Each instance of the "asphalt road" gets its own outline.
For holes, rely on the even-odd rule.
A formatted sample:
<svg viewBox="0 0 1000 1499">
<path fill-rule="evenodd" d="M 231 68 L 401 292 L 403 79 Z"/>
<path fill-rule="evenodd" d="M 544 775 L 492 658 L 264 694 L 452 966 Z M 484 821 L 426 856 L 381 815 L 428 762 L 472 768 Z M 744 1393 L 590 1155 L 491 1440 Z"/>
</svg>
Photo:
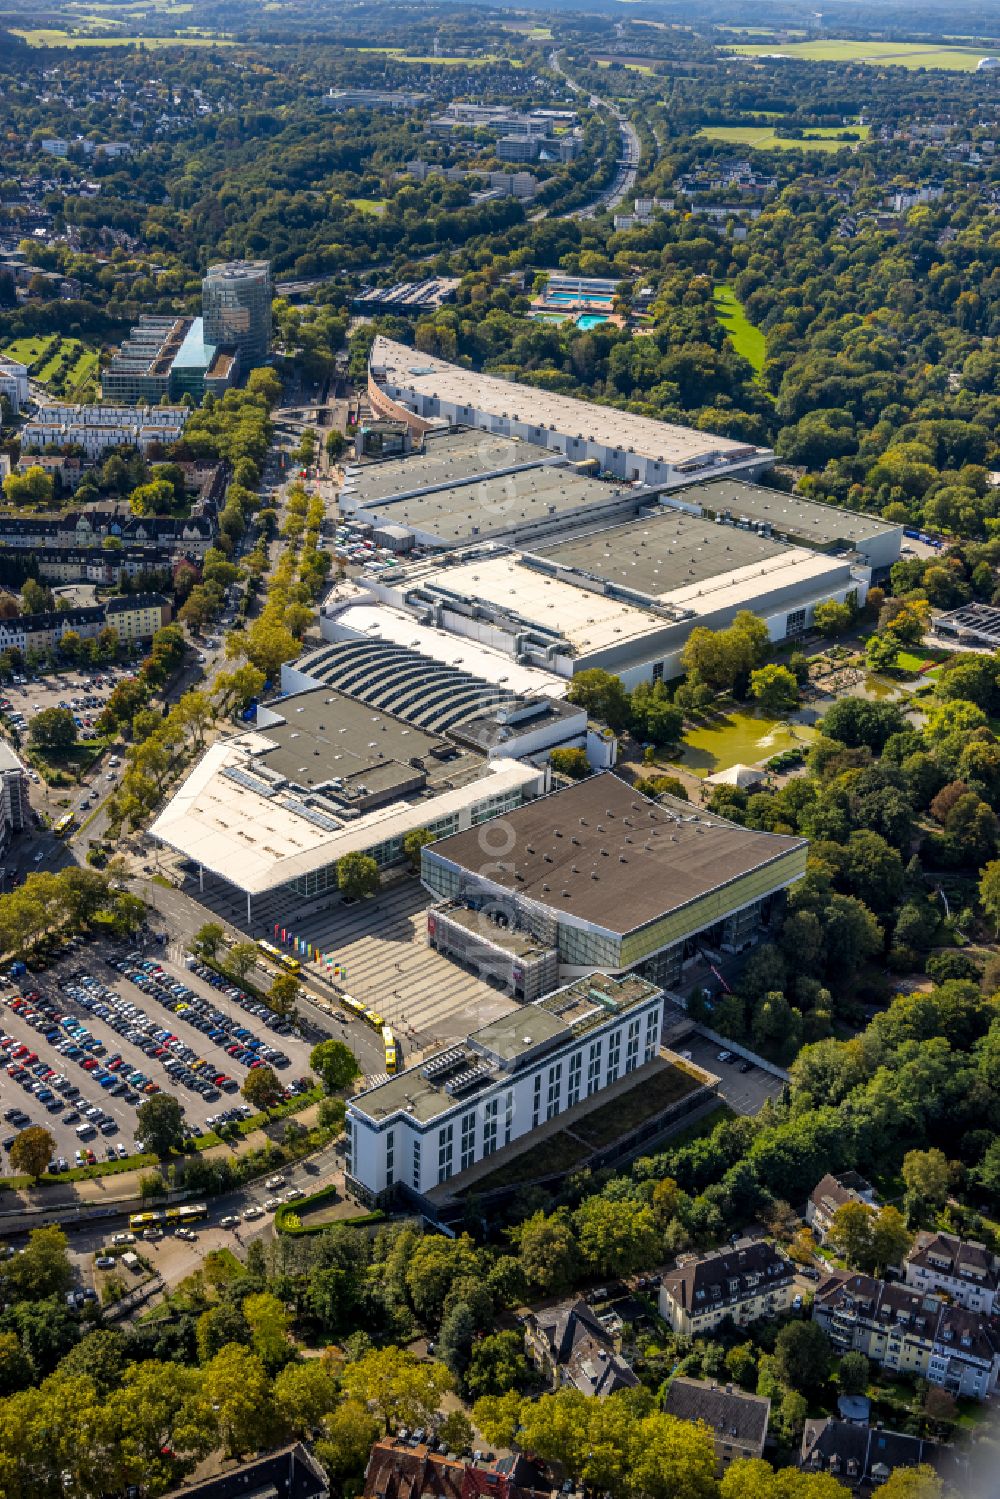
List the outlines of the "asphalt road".
<svg viewBox="0 0 1000 1499">
<path fill-rule="evenodd" d="M 593 218 L 600 212 L 611 212 L 634 188 L 641 157 L 641 150 L 638 135 L 631 123 L 613 101 L 596 95 L 591 95 L 589 101 L 592 107 L 607 110 L 615 120 L 621 140 L 621 152 L 615 177 L 610 185 L 589 204 L 572 210 L 561 216 L 565 218 Z M 549 64 L 575 94 L 581 94 L 585 91 L 563 69 L 558 51 L 554 50 L 549 57 Z"/>
</svg>

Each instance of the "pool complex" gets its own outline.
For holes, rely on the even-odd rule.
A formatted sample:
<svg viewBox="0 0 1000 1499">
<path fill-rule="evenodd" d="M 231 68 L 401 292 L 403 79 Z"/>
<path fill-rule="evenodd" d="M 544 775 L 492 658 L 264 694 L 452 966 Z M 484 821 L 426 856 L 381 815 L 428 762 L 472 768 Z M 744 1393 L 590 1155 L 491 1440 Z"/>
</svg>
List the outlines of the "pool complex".
<svg viewBox="0 0 1000 1499">
<path fill-rule="evenodd" d="M 614 300 L 613 294 L 596 294 L 588 292 L 549 292 L 545 294 L 544 300 L 550 304 L 578 304 L 582 302 L 597 306 L 612 308 Z"/>
<path fill-rule="evenodd" d="M 609 315 L 584 313 L 573 319 L 577 328 L 586 331 L 609 322 Z M 533 320 L 554 323 L 561 323 L 572 318 L 572 314 L 568 312 L 548 311 L 539 311 L 535 310 L 530 315 Z"/>
</svg>

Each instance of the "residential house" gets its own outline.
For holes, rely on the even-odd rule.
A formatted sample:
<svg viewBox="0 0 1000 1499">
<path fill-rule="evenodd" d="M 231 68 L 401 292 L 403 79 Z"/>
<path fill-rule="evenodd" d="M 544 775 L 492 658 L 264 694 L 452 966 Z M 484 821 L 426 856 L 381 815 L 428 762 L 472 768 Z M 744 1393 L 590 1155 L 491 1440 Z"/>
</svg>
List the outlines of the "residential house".
<svg viewBox="0 0 1000 1499">
<path fill-rule="evenodd" d="M 74 632 L 84 639 L 96 639 L 106 626 L 113 626 L 122 641 L 146 641 L 171 618 L 169 602 L 159 593 L 110 598 L 106 603 L 60 611 L 41 612 L 0 620 L 0 652 L 18 649 L 21 653 L 55 651 L 66 632 Z"/>
<path fill-rule="evenodd" d="M 659 1300 L 660 1314 L 676 1333 L 692 1336 L 704 1334 L 717 1326 L 728 1317 L 741 1326 L 763 1318 L 772 1318 L 790 1307 L 794 1293 L 794 1267 L 769 1241 L 744 1239 L 733 1246 L 699 1257 L 686 1257 L 662 1277 Z"/>
<path fill-rule="evenodd" d="M 888 1370 L 927 1380 L 954 1395 L 982 1400 L 996 1391 L 1000 1374 L 1000 1330 L 980 1314 L 947 1304 L 938 1297 L 913 1290 L 910 1286 L 886 1282 L 863 1275 L 836 1270 L 817 1286 L 812 1316 L 827 1333 L 837 1352 L 858 1351 Z"/>
<path fill-rule="evenodd" d="M 731 1384 L 720 1386 L 713 1382 L 678 1376 L 671 1380 L 664 1402 L 664 1411 L 685 1421 L 702 1422 L 711 1429 L 716 1452 L 717 1472 L 720 1476 L 734 1460 L 762 1458 L 768 1429 L 771 1402 L 768 1398 L 743 1392 Z"/>
<path fill-rule="evenodd" d="M 29 383 L 27 366 L 5 355 L 0 355 L 0 395 L 7 398 L 12 412 L 16 416 L 29 399 Z"/>
<path fill-rule="evenodd" d="M 114 627 L 118 633 L 119 639 L 128 642 L 149 640 L 164 625 L 170 622 L 171 614 L 170 604 L 164 596 L 154 593 L 113 596 L 104 605 L 107 625 Z"/>
<path fill-rule="evenodd" d="M 920 1231 L 904 1263 L 905 1283 L 919 1290 L 946 1296 L 962 1308 L 989 1316 L 1000 1309 L 1000 1260 L 981 1243 L 974 1241 L 964 1241 L 954 1234 Z"/>
<path fill-rule="evenodd" d="M 813 1191 L 806 1205 L 805 1219 L 818 1242 L 823 1242 L 828 1233 L 834 1216 L 839 1208 L 850 1202 L 857 1202 L 875 1206 L 877 1199 L 876 1193 L 869 1183 L 855 1171 L 849 1171 L 838 1175 L 826 1174 Z"/>
<path fill-rule="evenodd" d="M 553 1485 L 538 1463 L 521 1454 L 497 1460 L 465 1460 L 435 1448 L 434 1442 L 424 1440 L 423 1430 L 408 1436 L 404 1431 L 376 1442 L 371 1451 L 365 1473 L 364 1499 L 488 1499 L 549 1499 Z"/>
<path fill-rule="evenodd" d="M 620 1342 L 582 1297 L 540 1310 L 528 1312 L 524 1322 L 526 1351 L 538 1368 L 547 1375 L 554 1389 L 571 1384 L 585 1394 L 602 1397 L 621 1389 L 635 1387 L 639 1382 L 630 1367 L 621 1356 Z"/>
<path fill-rule="evenodd" d="M 895 1469 L 925 1465 L 950 1476 L 956 1464 L 952 1450 L 918 1437 L 828 1417 L 806 1421 L 800 1450 L 799 1467 L 805 1471 L 828 1473 L 847 1488 L 869 1494 L 886 1481 Z"/>
</svg>

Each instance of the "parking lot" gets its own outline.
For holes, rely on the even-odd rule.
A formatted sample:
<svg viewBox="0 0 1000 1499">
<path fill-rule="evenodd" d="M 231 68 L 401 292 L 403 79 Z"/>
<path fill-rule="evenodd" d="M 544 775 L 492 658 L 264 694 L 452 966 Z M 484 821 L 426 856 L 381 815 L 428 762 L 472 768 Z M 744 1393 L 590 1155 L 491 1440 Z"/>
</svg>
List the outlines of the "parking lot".
<svg viewBox="0 0 1000 1499">
<path fill-rule="evenodd" d="M 48 1129 L 56 1142 L 55 1159 L 78 1165 L 77 1152 L 91 1151 L 98 1161 L 133 1154 L 136 1108 L 158 1090 L 178 1098 L 192 1133 L 204 1134 L 227 1112 L 232 1119 L 249 1113 L 238 1092 L 250 1069 L 272 1064 L 288 1089 L 301 1092 L 311 1045 L 293 1034 L 277 1035 L 270 1012 L 256 1014 L 256 1001 L 238 991 L 226 996 L 199 977 L 158 958 L 127 960 L 120 952 L 95 945 L 84 947 L 38 979 L 27 978 L 0 993 L 0 1105 L 4 1149 L 27 1121 Z"/>
<path fill-rule="evenodd" d="M 719 1077 L 719 1094 L 736 1113 L 752 1116 L 760 1111 L 767 1099 L 780 1097 L 783 1086 L 782 1080 L 753 1063 L 747 1073 L 740 1070 L 745 1064 L 742 1057 L 731 1053 L 731 1061 L 721 1060 L 721 1052 L 730 1050 L 693 1029 L 691 1033 L 670 1044 L 682 1055 L 687 1056 L 698 1066 Z"/>
<path fill-rule="evenodd" d="M 84 741 L 98 737 L 95 730 L 96 721 L 113 687 L 133 673 L 122 664 L 101 668 L 76 669 L 45 677 L 32 677 L 25 673 L 4 685 L 0 693 L 0 711 L 25 733 L 38 712 L 55 707 L 68 707 L 79 721 L 77 725 L 79 737 Z"/>
</svg>

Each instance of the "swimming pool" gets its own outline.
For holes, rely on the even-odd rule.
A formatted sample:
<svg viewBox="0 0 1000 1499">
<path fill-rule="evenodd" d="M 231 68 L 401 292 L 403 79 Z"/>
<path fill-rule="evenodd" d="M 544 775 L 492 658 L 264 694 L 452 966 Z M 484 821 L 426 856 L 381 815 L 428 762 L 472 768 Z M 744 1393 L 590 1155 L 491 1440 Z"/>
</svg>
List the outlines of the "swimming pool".
<svg viewBox="0 0 1000 1499">
<path fill-rule="evenodd" d="M 577 328 L 585 331 L 607 323 L 609 319 L 607 315 L 586 313 L 579 316 L 575 320 Z"/>
<path fill-rule="evenodd" d="M 549 304 L 583 303 L 610 308 L 613 304 L 614 298 L 613 294 L 600 294 L 568 292 L 550 292 L 545 294 L 544 301 Z"/>
</svg>

